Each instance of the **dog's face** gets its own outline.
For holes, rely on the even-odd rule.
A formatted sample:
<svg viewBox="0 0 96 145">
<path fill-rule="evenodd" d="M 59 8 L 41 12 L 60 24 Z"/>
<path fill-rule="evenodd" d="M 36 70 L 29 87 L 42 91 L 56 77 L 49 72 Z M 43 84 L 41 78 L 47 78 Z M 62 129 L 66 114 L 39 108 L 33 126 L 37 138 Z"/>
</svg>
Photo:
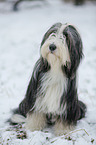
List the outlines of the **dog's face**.
<svg viewBox="0 0 96 145">
<path fill-rule="evenodd" d="M 62 66 L 63 70 L 70 76 L 71 76 L 73 72 L 74 74 L 80 62 L 80 60 L 82 57 L 82 42 L 79 34 L 75 27 L 71 25 L 67 24 L 56 23 L 56 24 L 51 27 L 45 34 L 41 44 L 41 56 L 48 61 L 48 63 L 52 66 L 58 63 Z"/>
<path fill-rule="evenodd" d="M 68 48 L 66 42 L 66 38 L 64 34 L 63 36 L 63 32 L 65 25 L 56 24 L 52 26 L 46 34 L 45 39 L 46 39 L 45 42 L 43 42 L 41 49 L 41 54 L 43 58 L 47 59 L 47 60 L 51 66 L 55 64 L 56 64 L 57 60 L 60 64 L 64 65 L 67 63 L 65 62 L 70 62 L 70 58 Z"/>
</svg>

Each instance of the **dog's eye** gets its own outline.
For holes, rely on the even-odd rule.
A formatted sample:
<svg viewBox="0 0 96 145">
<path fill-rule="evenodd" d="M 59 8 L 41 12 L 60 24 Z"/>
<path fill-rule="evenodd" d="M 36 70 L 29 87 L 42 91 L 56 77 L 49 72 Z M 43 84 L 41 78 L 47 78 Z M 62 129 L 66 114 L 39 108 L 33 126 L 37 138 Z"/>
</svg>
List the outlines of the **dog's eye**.
<svg viewBox="0 0 96 145">
<path fill-rule="evenodd" d="M 57 34 L 53 33 L 49 36 L 52 37 L 56 37 L 56 35 Z"/>
<path fill-rule="evenodd" d="M 49 37 L 50 40 L 52 37 L 56 37 L 56 36 L 53 32 Z"/>
<path fill-rule="evenodd" d="M 51 36 L 55 37 L 57 35 L 54 34 Z"/>
<path fill-rule="evenodd" d="M 62 40 L 66 39 L 65 35 L 60 35 L 60 39 Z"/>
</svg>

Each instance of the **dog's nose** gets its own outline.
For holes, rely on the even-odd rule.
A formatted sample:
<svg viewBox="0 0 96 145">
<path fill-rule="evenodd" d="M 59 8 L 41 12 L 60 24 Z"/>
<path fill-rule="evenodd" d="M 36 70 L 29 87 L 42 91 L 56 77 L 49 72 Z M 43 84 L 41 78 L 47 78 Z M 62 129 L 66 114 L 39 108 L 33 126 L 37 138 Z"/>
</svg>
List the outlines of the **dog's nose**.
<svg viewBox="0 0 96 145">
<path fill-rule="evenodd" d="M 50 50 L 53 51 L 56 49 L 56 45 L 54 44 L 50 44 L 49 47 Z"/>
</svg>

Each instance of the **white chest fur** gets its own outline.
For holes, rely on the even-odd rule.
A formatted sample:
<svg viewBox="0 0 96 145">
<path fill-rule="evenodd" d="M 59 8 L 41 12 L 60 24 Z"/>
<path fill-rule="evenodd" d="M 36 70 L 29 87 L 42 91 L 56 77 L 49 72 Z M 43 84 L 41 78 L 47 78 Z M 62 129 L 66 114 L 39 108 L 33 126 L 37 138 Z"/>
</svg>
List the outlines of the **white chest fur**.
<svg viewBox="0 0 96 145">
<path fill-rule="evenodd" d="M 44 74 L 41 85 L 42 85 L 41 89 L 37 97 L 36 101 L 35 106 L 34 105 L 36 111 L 38 111 L 46 113 L 53 113 L 60 114 L 61 111 L 64 111 L 65 108 L 60 108 L 60 103 L 61 97 L 64 91 L 66 91 L 67 87 L 67 80 L 63 73 L 61 69 L 61 67 L 55 66 L 53 67 L 55 68 L 53 68 L 48 72 Z M 62 109 L 63 109 L 63 110 L 60 110 Z"/>
</svg>

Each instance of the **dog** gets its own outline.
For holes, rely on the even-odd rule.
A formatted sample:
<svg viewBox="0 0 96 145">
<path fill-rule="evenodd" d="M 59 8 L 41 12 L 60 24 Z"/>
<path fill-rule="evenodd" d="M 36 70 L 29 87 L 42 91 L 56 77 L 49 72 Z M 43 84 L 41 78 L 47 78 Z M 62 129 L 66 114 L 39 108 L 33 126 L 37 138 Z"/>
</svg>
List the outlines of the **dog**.
<svg viewBox="0 0 96 145">
<path fill-rule="evenodd" d="M 26 94 L 24 99 L 20 104 L 18 108 L 14 111 L 14 115 L 11 118 L 11 123 L 25 123 L 25 128 L 32 131 L 38 130 L 42 130 L 48 125 L 52 125 L 54 131 L 56 135 L 60 135 L 65 134 L 72 130 L 73 130 L 77 123 L 77 121 L 84 117 L 85 117 L 86 107 L 86 105 L 82 102 L 78 100 L 77 85 L 77 73 L 78 67 L 83 57 L 83 48 L 82 41 L 80 35 L 77 30 L 73 25 L 69 24 L 56 23 L 46 32 L 41 43 L 40 52 L 40 57 L 36 63 L 33 71 L 31 79 L 28 86 Z"/>
</svg>

